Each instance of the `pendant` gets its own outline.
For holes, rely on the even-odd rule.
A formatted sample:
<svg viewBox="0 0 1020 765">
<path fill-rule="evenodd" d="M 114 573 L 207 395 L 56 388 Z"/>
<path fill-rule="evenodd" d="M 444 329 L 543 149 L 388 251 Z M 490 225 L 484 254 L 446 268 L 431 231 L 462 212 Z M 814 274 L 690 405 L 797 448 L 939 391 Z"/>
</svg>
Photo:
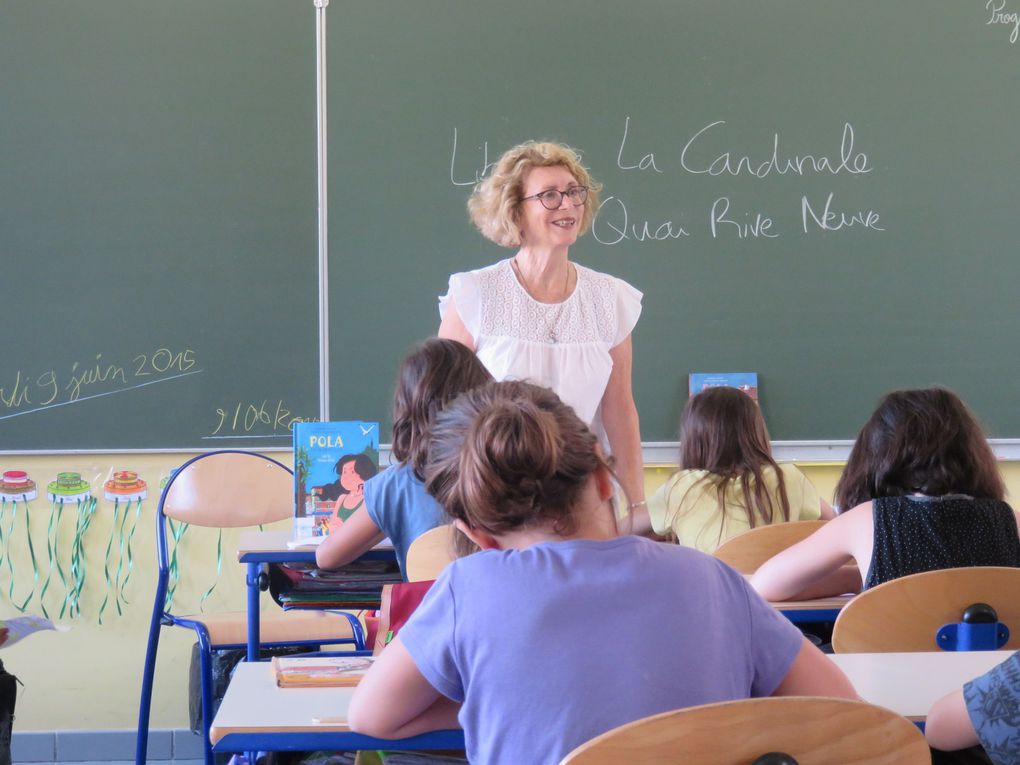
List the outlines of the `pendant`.
<svg viewBox="0 0 1020 765">
<path fill-rule="evenodd" d="M 548 340 L 549 344 L 556 344 L 557 342 L 557 337 L 555 333 L 555 332 L 550 331 L 548 336 Z"/>
</svg>

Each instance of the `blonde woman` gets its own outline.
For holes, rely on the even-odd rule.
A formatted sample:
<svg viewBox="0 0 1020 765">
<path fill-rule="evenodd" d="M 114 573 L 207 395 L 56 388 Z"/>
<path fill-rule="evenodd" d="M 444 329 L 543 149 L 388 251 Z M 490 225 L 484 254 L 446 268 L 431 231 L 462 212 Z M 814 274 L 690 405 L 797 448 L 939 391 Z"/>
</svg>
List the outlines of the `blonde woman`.
<svg viewBox="0 0 1020 765">
<path fill-rule="evenodd" d="M 440 298 L 441 325 L 438 336 L 460 341 L 473 350 L 496 380 L 523 379 L 554 390 L 607 443 L 616 461 L 616 469 L 633 510 L 645 505 L 638 415 L 632 393 L 632 331 L 641 312 L 641 293 L 620 279 L 587 268 L 569 260 L 569 249 L 590 226 L 597 209 L 600 184 L 593 180 L 573 149 L 557 143 L 529 142 L 508 150 L 474 191 L 468 203 L 471 219 L 485 237 L 504 247 L 517 248 L 514 256 L 487 267 L 450 276 L 448 294 Z"/>
</svg>

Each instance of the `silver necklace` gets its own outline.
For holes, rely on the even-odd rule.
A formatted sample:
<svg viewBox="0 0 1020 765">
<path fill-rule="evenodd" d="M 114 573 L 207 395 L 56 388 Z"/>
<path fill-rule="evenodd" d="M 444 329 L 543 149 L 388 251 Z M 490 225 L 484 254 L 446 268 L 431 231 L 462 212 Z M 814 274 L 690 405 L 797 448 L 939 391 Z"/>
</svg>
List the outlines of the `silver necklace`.
<svg viewBox="0 0 1020 765">
<path fill-rule="evenodd" d="M 545 325 L 547 342 L 555 345 L 558 341 L 557 327 L 565 307 L 566 301 L 569 296 L 568 292 L 572 267 L 568 261 L 563 291 L 564 299 L 559 302 L 555 313 L 550 319 L 545 309 L 539 309 L 539 315 Z M 515 256 L 511 261 L 512 267 L 518 276 L 525 291 L 541 305 L 548 306 L 535 298 L 535 294 L 523 273 Z"/>
</svg>

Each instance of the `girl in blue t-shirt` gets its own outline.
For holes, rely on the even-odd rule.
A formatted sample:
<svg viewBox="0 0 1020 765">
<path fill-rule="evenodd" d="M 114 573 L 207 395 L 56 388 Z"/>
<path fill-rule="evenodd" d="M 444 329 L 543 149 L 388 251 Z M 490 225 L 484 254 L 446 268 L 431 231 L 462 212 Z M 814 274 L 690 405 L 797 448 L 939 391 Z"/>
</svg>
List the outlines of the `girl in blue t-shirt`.
<svg viewBox="0 0 1020 765">
<path fill-rule="evenodd" d="M 780 614 L 755 594 L 737 572 L 704 553 L 635 536 L 618 536 L 612 501 L 613 481 L 594 434 L 552 391 L 522 382 L 498 382 L 462 395 L 437 417 L 430 440 L 426 485 L 460 527 L 482 550 L 451 562 L 420 606 L 358 686 L 347 716 L 352 730 L 381 738 L 401 738 L 432 730 L 463 726 L 468 760 L 492 765 L 557 762 L 573 748 L 611 728 L 652 714 L 698 704 L 759 696 L 791 694 L 856 697 L 847 677 Z"/>
<path fill-rule="evenodd" d="M 364 483 L 364 503 L 322 542 L 316 552 L 316 563 L 320 568 L 335 569 L 352 561 L 388 536 L 392 540 L 401 571 L 405 571 L 406 554 L 411 542 L 425 532 L 448 521 L 441 507 L 426 491 L 423 484 L 428 432 L 437 413 L 460 393 L 490 381 L 491 377 L 472 351 L 456 341 L 432 338 L 419 345 L 401 361 L 393 403 L 392 455 L 398 462 Z"/>
</svg>

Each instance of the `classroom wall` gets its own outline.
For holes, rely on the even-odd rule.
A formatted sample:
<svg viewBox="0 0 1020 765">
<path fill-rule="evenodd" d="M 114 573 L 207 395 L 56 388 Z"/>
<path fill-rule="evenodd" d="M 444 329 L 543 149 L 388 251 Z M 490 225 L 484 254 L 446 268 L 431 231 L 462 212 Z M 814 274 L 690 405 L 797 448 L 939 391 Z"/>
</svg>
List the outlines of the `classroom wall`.
<svg viewBox="0 0 1020 765">
<path fill-rule="evenodd" d="M 150 483 L 149 494 L 142 507 L 130 550 L 133 564 L 118 614 L 112 592 L 98 624 L 99 612 L 121 558 L 119 524 L 110 541 L 115 511 L 112 503 L 100 499 L 95 519 L 85 536 L 86 578 L 80 618 L 58 620 L 71 628 L 67 633 L 46 632 L 33 635 L 0 653 L 5 666 L 25 683 L 19 691 L 16 731 L 135 729 L 140 677 L 155 586 L 154 517 L 160 477 L 193 455 L 176 454 L 124 454 L 0 457 L 0 470 L 25 469 L 42 485 L 62 469 L 79 471 L 97 487 L 118 469 L 131 469 Z M 211 610 L 244 609 L 244 569 L 236 561 L 236 532 L 224 533 L 221 543 L 215 532 L 191 527 L 182 540 L 183 549 L 203 563 L 188 570 L 176 593 L 176 608 L 197 612 L 203 593 L 215 585 L 205 604 Z M 164 629 L 160 645 L 151 719 L 152 729 L 187 727 L 187 688 L 192 634 L 185 629 Z M 29 522 L 40 579 L 36 582 L 26 540 L 25 517 L 19 507 L 12 543 L 8 545 L 9 508 L 1 520 L 6 549 L 12 551 L 16 602 L 21 603 L 35 587 L 27 611 L 39 614 L 39 593 L 49 568 L 46 539 L 52 511 L 43 493 L 30 507 Z M 837 463 L 803 465 L 803 471 L 830 500 L 842 466 Z M 6 558 L 0 564 L 0 619 L 17 615 L 10 596 L 11 575 Z M 59 518 L 58 554 L 66 570 L 74 524 L 70 512 Z M 45 600 L 52 617 L 57 615 L 65 590 L 54 570 Z M 1003 462 L 1002 468 L 1011 496 L 1020 496 L 1020 462 Z M 670 466 L 649 466 L 646 470 L 646 488 L 652 492 L 673 472 Z M 130 536 L 135 510 L 133 505 L 124 531 Z M 272 455 L 286 463 L 290 459 L 286 452 Z M 264 607 L 276 608 L 264 594 Z M 122 567 L 120 579 L 122 585 L 127 570 Z"/>
<path fill-rule="evenodd" d="M 35 634 L 0 652 L 4 665 L 24 683 L 17 702 L 16 731 L 132 729 L 136 727 L 141 672 L 155 589 L 155 514 L 161 477 L 194 455 L 172 454 L 0 456 L 0 470 L 23 469 L 39 484 L 40 498 L 29 504 L 29 521 L 39 578 L 34 578 L 22 504 L 18 507 L 13 535 L 9 540 L 10 505 L 1 519 L 5 547 L 12 552 L 15 602 L 20 603 L 35 589 L 26 612 L 42 614 L 39 595 L 50 566 L 46 542 L 51 520 L 51 504 L 45 499 L 45 484 L 60 471 L 70 470 L 82 473 L 100 497 L 96 514 L 84 538 L 86 583 L 82 595 L 80 617 L 57 619 L 66 590 L 54 569 L 44 601 L 51 617 L 70 628 L 67 633 L 45 632 Z M 237 531 L 225 531 L 221 541 L 215 531 L 190 526 L 181 539 L 182 549 L 201 563 L 185 571 L 174 598 L 176 613 L 199 612 L 203 595 L 212 588 L 203 608 L 216 611 L 245 609 L 244 569 L 236 560 Z M 152 729 L 188 727 L 187 684 L 193 632 L 182 629 L 164 629 L 160 644 L 151 718 Z M 126 544 L 122 556 L 120 527 L 123 522 L 125 544 L 135 524 L 135 505 L 130 506 L 126 523 L 120 507 L 114 529 L 114 504 L 102 498 L 102 483 L 122 468 L 136 471 L 148 484 L 148 497 L 143 501 L 130 547 L 131 573 L 117 612 L 114 582 L 121 561 L 119 581 L 122 587 L 129 568 Z M 67 575 L 75 526 L 74 508 L 58 513 L 57 551 Z M 0 564 L 0 619 L 18 615 L 11 598 L 11 572 L 5 559 Z M 286 463 L 291 458 L 287 452 L 272 455 Z M 276 607 L 265 594 L 266 607 Z"/>
</svg>

